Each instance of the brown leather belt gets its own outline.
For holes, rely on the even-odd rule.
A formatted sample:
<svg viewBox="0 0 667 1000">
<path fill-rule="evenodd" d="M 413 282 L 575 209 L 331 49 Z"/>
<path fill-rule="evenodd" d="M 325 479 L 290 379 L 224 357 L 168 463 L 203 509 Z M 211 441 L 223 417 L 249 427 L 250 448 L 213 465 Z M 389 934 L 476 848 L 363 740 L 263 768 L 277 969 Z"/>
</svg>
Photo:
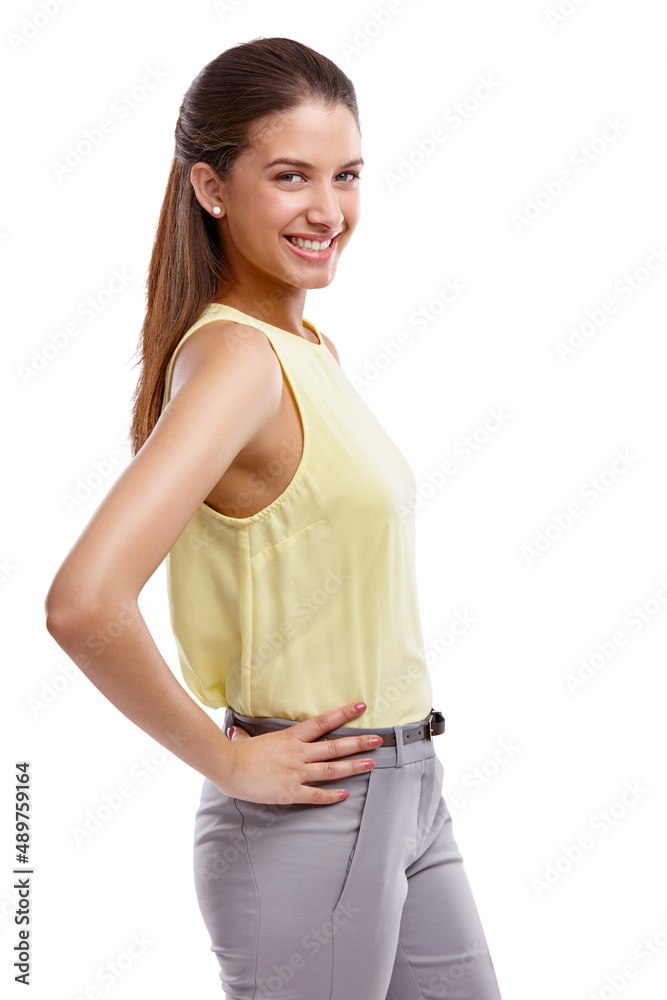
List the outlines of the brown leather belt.
<svg viewBox="0 0 667 1000">
<path fill-rule="evenodd" d="M 402 729 L 403 744 L 415 742 L 422 739 L 431 740 L 433 736 L 445 733 L 445 719 L 442 713 L 432 708 L 424 724 L 412 729 Z M 232 710 L 232 725 L 241 727 L 252 736 L 258 735 L 269 732 L 278 731 L 271 725 L 251 724 L 236 716 Z M 396 746 L 395 731 L 376 735 L 382 735 L 383 741 L 379 746 Z M 331 732 L 317 738 L 312 742 L 331 739 L 336 730 L 332 730 Z M 374 733 L 371 728 L 367 734 Z M 344 735 L 353 735 L 352 732 Z"/>
</svg>

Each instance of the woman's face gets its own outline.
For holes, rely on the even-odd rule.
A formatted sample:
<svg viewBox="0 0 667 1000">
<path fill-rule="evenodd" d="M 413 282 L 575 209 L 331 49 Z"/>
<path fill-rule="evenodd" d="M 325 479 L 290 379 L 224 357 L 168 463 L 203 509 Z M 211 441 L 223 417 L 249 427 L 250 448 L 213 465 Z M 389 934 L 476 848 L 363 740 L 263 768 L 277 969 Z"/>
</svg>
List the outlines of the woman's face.
<svg viewBox="0 0 667 1000">
<path fill-rule="evenodd" d="M 251 128 L 252 146 L 237 157 L 227 177 L 221 181 L 222 213 L 218 218 L 224 250 L 233 272 L 241 284 L 273 279 L 279 285 L 308 289 L 328 286 L 333 279 L 341 252 L 350 240 L 360 214 L 359 173 L 363 164 L 360 148 L 360 133 L 353 114 L 341 103 L 331 110 L 309 102 L 289 112 L 265 117 Z M 318 250 L 295 246 L 294 239 L 324 242 L 333 239 L 328 248 Z"/>
</svg>

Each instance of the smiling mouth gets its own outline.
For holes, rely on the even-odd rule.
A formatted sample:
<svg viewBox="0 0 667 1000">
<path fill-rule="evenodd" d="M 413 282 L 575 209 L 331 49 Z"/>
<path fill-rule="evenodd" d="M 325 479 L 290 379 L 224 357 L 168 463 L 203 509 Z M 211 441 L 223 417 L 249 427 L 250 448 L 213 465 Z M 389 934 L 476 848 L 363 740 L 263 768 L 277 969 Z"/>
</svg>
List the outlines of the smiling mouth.
<svg viewBox="0 0 667 1000">
<path fill-rule="evenodd" d="M 327 241 L 308 240 L 290 235 L 283 235 L 283 237 L 295 253 L 303 259 L 315 261 L 320 260 L 328 260 L 335 254 L 337 247 L 337 241 L 340 233 L 337 233 L 334 237 Z"/>
<path fill-rule="evenodd" d="M 309 239 L 304 239 L 300 237 L 287 234 L 286 238 L 294 245 L 302 248 L 315 250 L 315 251 L 327 249 L 331 244 L 338 234 L 335 236 L 325 240 Z"/>
</svg>

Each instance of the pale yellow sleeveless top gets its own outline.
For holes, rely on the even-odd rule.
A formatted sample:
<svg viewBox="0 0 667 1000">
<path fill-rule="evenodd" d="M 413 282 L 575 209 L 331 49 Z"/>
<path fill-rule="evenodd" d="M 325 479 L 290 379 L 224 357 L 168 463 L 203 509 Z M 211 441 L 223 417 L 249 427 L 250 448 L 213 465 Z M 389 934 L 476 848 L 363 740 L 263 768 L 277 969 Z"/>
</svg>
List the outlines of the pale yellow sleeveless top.
<svg viewBox="0 0 667 1000">
<path fill-rule="evenodd" d="M 406 724 L 426 718 L 432 707 L 432 689 L 419 617 L 414 554 L 414 472 L 341 368 L 312 322 L 302 321 L 319 339 L 317 344 L 226 305 L 211 303 L 182 337 L 168 362 L 162 407 L 168 402 L 174 359 L 182 343 L 200 326 L 221 319 L 247 324 L 264 332 L 277 356 L 300 413 L 304 436 L 303 454 L 293 478 L 279 497 L 255 515 L 234 517 L 222 514 L 202 502 L 165 558 L 170 616 L 181 668 L 188 687 L 206 707 L 230 707 L 243 716 L 284 718 L 300 721 L 349 702 L 366 701 L 368 710 L 347 725 L 371 728 Z"/>
</svg>

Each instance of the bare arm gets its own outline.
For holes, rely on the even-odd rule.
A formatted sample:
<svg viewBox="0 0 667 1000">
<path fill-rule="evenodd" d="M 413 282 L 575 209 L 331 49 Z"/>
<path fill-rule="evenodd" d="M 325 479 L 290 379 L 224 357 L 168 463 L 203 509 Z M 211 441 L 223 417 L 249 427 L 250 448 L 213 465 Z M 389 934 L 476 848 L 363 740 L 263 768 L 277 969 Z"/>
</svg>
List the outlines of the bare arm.
<svg viewBox="0 0 667 1000">
<path fill-rule="evenodd" d="M 366 749 L 370 744 L 350 737 L 345 748 L 327 743 L 304 743 L 360 714 L 348 705 L 299 724 L 301 740 L 294 733 L 272 734 L 233 744 L 210 717 L 181 686 L 160 653 L 138 608 L 138 595 L 181 534 L 193 514 L 238 454 L 277 415 L 282 389 L 282 371 L 264 333 L 246 326 L 240 339 L 238 325 L 222 322 L 207 325 L 191 335 L 199 345 L 190 355 L 186 378 L 170 400 L 148 440 L 111 488 L 54 577 L 45 602 L 48 631 L 97 688 L 136 725 L 223 790 L 257 801 L 336 801 L 338 793 L 302 785 L 303 781 L 336 776 L 304 769 L 304 762 Z M 271 775 L 254 789 L 248 786 L 250 763 L 255 770 L 268 763 Z M 339 766 L 338 776 L 360 770 L 357 760 Z M 250 751 L 246 743 L 261 743 Z"/>
</svg>

